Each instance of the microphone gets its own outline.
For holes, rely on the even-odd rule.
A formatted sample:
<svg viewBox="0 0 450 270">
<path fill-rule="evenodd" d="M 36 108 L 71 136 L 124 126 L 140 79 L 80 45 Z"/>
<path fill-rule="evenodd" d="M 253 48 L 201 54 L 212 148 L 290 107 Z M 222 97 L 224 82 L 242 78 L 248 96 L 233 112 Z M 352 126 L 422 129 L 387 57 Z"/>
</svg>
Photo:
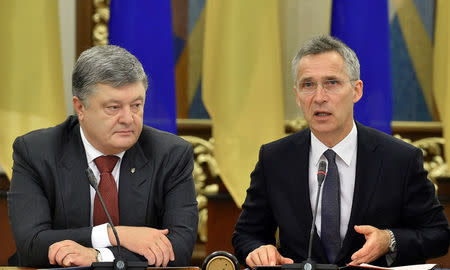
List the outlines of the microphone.
<svg viewBox="0 0 450 270">
<path fill-rule="evenodd" d="M 118 251 L 118 255 L 115 259 L 113 263 L 109 262 L 94 262 L 92 265 L 92 269 L 102 270 L 101 269 L 127 270 L 127 268 L 134 269 L 147 269 L 147 263 L 141 262 L 131 262 L 128 264 L 126 259 L 121 257 L 121 249 L 120 240 L 117 232 L 104 202 L 100 193 L 98 189 L 98 184 L 96 179 L 92 170 L 88 167 L 85 171 L 88 178 L 89 183 L 94 189 L 98 197 L 103 209 L 104 210 L 108 220 L 108 222 L 114 234 L 117 244 Z"/>
<path fill-rule="evenodd" d="M 315 221 L 316 221 L 319 198 L 321 187 L 326 176 L 326 171 L 327 165 L 325 161 L 321 161 L 319 164 L 317 175 L 318 186 L 316 198 L 315 207 L 313 215 L 313 219 L 310 232 L 310 236 L 308 250 L 308 254 L 307 261 L 311 261 L 311 256 L 313 239 L 315 230 Z"/>
<path fill-rule="evenodd" d="M 337 265 L 331 264 L 318 264 L 314 262 L 311 258 L 313 238 L 314 238 L 315 227 L 315 223 L 317 215 L 317 211 L 319 200 L 320 191 L 324 180 L 326 176 L 327 163 L 324 161 L 320 161 L 317 175 L 318 187 L 315 204 L 315 208 L 313 214 L 313 219 L 311 227 L 307 259 L 301 263 L 287 264 L 282 265 L 282 269 L 287 270 L 335 270 L 339 269 Z"/>
</svg>

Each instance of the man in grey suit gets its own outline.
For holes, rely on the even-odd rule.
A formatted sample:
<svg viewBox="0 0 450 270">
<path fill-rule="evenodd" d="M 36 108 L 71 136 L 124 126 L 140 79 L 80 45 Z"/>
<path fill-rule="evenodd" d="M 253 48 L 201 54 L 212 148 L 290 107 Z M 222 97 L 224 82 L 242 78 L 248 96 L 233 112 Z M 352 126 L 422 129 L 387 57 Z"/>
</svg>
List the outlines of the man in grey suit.
<svg viewBox="0 0 450 270">
<path fill-rule="evenodd" d="M 85 171 L 89 166 L 100 181 L 99 188 L 115 223 L 122 247 L 122 256 L 129 260 L 147 261 L 149 265 L 162 266 L 181 266 L 189 264 L 197 235 L 198 211 L 192 174 L 193 166 L 193 153 L 191 145 L 177 136 L 143 125 L 143 110 L 147 85 L 147 77 L 140 62 L 123 48 L 109 45 L 90 48 L 80 55 L 73 72 L 73 103 L 77 116 L 71 116 L 58 126 L 34 131 L 17 138 L 13 146 L 13 173 L 8 200 L 10 222 L 17 247 L 18 266 L 44 267 L 56 264 L 63 266 L 87 266 L 96 261 L 112 261 L 118 255 L 117 244 L 94 190 L 89 184 Z M 108 169 L 102 169 L 103 164 L 107 164 Z"/>
<path fill-rule="evenodd" d="M 326 162 L 328 170 L 320 195 L 311 257 L 317 263 L 331 263 L 336 265 L 371 263 L 382 266 L 424 263 L 426 259 L 446 254 L 449 246 L 449 227 L 442 208 L 435 195 L 435 190 L 423 167 L 423 159 L 421 150 L 390 136 L 355 122 L 353 115 L 353 104 L 359 101 L 363 94 L 363 85 L 359 75 L 360 71 L 359 62 L 354 52 L 340 41 L 329 36 L 323 36 L 308 41 L 299 51 L 293 62 L 297 103 L 301 107 L 309 128 L 261 147 L 258 162 L 251 176 L 251 183 L 232 239 L 238 259 L 250 266 L 283 264 L 304 261 L 308 256 L 308 245 L 313 213 L 319 185 L 317 179 L 319 164 Z M 279 248 L 275 246 L 275 232 L 279 228 Z"/>
</svg>

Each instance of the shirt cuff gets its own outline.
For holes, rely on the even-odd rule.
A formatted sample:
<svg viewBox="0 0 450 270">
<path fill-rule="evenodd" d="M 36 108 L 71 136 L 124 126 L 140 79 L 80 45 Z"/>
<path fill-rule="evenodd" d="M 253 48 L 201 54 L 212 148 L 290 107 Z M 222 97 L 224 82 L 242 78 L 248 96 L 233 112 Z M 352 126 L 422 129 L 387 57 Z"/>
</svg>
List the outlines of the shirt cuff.
<svg viewBox="0 0 450 270">
<path fill-rule="evenodd" d="M 388 268 L 389 267 L 394 263 L 394 262 L 397 256 L 397 252 L 393 252 L 393 253 L 386 254 L 385 256 Z"/>
<path fill-rule="evenodd" d="M 114 261 L 115 258 L 111 250 L 107 248 L 98 248 L 97 250 L 100 252 L 101 256 L 101 260 L 98 261 L 105 262 L 110 262 Z"/>
<path fill-rule="evenodd" d="M 105 248 L 110 247 L 112 246 L 109 239 L 108 234 L 108 222 L 97 226 L 94 226 L 92 230 L 91 237 L 92 246 L 94 249 L 98 249 L 100 251 L 101 248 Z M 112 254 L 112 253 L 108 248 L 107 250 Z M 102 255 L 103 258 L 103 252 L 101 255 Z"/>
</svg>

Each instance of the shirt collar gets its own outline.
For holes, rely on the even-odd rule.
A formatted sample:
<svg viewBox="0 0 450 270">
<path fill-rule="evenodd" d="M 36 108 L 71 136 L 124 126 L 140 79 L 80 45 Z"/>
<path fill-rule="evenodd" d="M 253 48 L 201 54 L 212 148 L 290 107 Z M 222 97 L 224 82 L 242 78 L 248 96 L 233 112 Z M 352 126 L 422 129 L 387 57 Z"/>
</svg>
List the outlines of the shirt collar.
<svg viewBox="0 0 450 270">
<path fill-rule="evenodd" d="M 88 164 L 92 162 L 93 162 L 93 160 L 100 156 L 103 156 L 106 155 L 96 149 L 95 147 L 91 145 L 85 136 L 82 128 L 80 124 L 80 133 L 81 137 L 85 150 Z M 125 152 L 125 151 L 122 152 L 114 155 L 117 156 L 121 159 L 123 156 Z"/>
<path fill-rule="evenodd" d="M 342 159 L 347 166 L 351 165 L 352 156 L 356 149 L 357 145 L 357 130 L 355 122 L 353 120 L 353 126 L 349 134 L 342 140 L 331 149 Z M 325 145 L 311 132 L 311 158 L 313 163 L 317 166 L 324 152 L 330 148 Z"/>
</svg>

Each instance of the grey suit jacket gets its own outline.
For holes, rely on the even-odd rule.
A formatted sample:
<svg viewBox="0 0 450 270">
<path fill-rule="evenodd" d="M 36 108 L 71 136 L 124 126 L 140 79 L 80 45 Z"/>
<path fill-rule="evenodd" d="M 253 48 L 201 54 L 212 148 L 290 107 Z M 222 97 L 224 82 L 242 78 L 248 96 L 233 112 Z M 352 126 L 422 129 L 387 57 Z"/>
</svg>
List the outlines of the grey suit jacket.
<svg viewBox="0 0 450 270">
<path fill-rule="evenodd" d="M 337 258 L 337 264 L 342 266 L 351 261 L 350 256 L 365 244 L 364 236 L 355 232 L 354 225 L 371 225 L 381 229 L 389 228 L 394 232 L 397 242 L 398 253 L 394 265 L 423 263 L 427 258 L 441 256 L 447 252 L 449 244 L 449 235 L 448 223 L 441 206 L 437 200 L 433 184 L 427 178 L 427 174 L 423 167 L 423 159 L 421 151 L 413 146 L 373 129 L 357 124 L 358 132 L 357 158 L 355 184 L 352 208 L 347 233 L 343 241 L 341 250 Z M 243 263 L 249 252 L 263 244 L 275 244 L 275 229 L 279 227 L 280 252 L 283 256 L 291 258 L 296 262 L 301 262 L 307 258 L 308 243 L 312 219 L 312 214 L 309 190 L 309 181 L 318 181 L 308 177 L 308 171 L 310 144 L 310 130 L 307 129 L 261 147 L 258 162 L 251 176 L 251 184 L 233 235 L 233 243 L 238 258 Z M 319 236 L 316 231 L 313 239 L 312 258 L 318 263 L 329 263 Z M 386 266 L 385 256 L 381 256 L 374 264 Z"/>
<path fill-rule="evenodd" d="M 17 253 L 20 266 L 44 267 L 49 266 L 48 255 L 49 246 L 58 241 L 69 239 L 91 248 L 90 203 L 90 187 L 84 171 L 87 167 L 86 155 L 80 135 L 80 128 L 77 117 L 71 115 L 66 121 L 55 127 L 34 131 L 17 138 L 13 145 L 13 174 L 8 199 L 9 217 L 17 249 Z M 168 228 L 170 240 L 175 254 L 175 261 L 169 264 L 173 266 L 189 265 L 197 234 L 198 212 L 194 185 L 192 176 L 193 164 L 193 154 L 191 144 L 174 135 L 145 126 L 136 144 L 125 152 L 120 169 L 119 195 L 119 210 L 120 216 L 119 225 L 144 226 L 161 229 Z M 122 254 L 130 260 L 146 260 L 143 257 L 125 249 Z M 112 252 L 117 256 L 117 247 L 111 247 Z M 133 174 L 130 168 L 136 168 Z"/>
</svg>

